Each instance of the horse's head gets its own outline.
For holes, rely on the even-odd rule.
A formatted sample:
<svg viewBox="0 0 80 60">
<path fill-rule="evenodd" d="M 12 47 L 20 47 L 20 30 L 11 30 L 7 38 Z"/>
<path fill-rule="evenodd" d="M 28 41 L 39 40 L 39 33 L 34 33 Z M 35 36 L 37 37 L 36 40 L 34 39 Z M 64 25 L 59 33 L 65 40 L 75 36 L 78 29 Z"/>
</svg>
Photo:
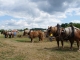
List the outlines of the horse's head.
<svg viewBox="0 0 80 60">
<path fill-rule="evenodd" d="M 60 31 L 62 36 L 66 35 L 65 34 L 65 29 L 63 27 Z"/>
<path fill-rule="evenodd" d="M 52 32 L 53 36 L 55 36 L 55 37 L 60 35 L 62 30 L 62 28 L 57 28 L 57 26 L 53 27 L 48 27 L 47 32 L 48 37 Z"/>
</svg>

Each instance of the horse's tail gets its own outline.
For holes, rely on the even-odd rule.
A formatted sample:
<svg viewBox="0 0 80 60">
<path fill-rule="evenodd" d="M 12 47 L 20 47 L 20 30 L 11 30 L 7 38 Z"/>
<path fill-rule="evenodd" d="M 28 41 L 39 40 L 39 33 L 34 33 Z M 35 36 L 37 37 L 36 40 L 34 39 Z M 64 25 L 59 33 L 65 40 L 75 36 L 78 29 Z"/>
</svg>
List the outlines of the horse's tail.
<svg viewBox="0 0 80 60">
<path fill-rule="evenodd" d="M 74 27 L 72 25 L 71 29 L 72 29 L 71 37 L 74 37 Z"/>
<path fill-rule="evenodd" d="M 30 30 L 28 33 L 28 35 L 30 35 L 31 29 Z"/>
</svg>

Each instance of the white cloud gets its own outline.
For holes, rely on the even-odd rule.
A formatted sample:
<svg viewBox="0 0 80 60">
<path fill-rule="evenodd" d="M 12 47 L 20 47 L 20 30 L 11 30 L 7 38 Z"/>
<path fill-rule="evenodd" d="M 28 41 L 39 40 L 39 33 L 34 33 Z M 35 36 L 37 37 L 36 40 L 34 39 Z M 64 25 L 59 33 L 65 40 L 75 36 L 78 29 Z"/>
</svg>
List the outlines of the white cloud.
<svg viewBox="0 0 80 60">
<path fill-rule="evenodd" d="M 74 10 L 76 14 L 74 15 L 80 15 L 80 8 L 79 3 L 80 1 L 78 0 L 63 0 L 65 1 L 61 0 L 60 1 L 56 0 L 50 0 L 52 1 L 46 0 L 9 0 L 11 1 L 5 0 L 0 0 L 0 16 L 6 16 L 4 15 L 12 16 L 13 18 L 8 20 L 7 18 L 5 21 L 1 21 L 0 24 L 1 22 L 0 27 L 1 25 L 0 29 L 13 29 L 18 28 L 16 29 L 20 28 L 18 29 L 26 28 L 30 28 L 37 27 L 41 28 L 39 27 L 47 28 L 47 26 L 54 26 L 58 23 L 59 23 L 61 24 L 64 18 L 67 18 L 67 16 L 65 15 L 69 14 L 67 15 L 72 15 L 72 13 Z M 13 19 L 16 18 L 18 19 Z"/>
<path fill-rule="evenodd" d="M 76 23 L 80 23 L 80 20 L 74 20 L 70 22 Z"/>
</svg>

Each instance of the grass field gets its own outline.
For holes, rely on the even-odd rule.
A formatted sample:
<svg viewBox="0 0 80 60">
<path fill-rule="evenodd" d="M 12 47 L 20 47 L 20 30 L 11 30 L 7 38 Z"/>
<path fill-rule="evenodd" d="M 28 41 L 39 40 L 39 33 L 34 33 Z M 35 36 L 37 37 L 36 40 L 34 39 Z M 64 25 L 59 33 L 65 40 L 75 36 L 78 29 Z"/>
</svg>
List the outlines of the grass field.
<svg viewBox="0 0 80 60">
<path fill-rule="evenodd" d="M 77 52 L 77 47 L 75 42 L 73 46 L 74 47 L 73 50 L 71 50 L 69 49 L 70 45 L 70 43 L 68 42 L 64 42 L 64 49 L 60 48 L 61 49 L 57 49 L 57 46 L 56 41 L 51 42 L 46 39 L 42 42 L 39 42 L 37 38 L 36 40 L 35 38 L 34 43 L 31 43 L 29 38 L 25 37 L 17 38 L 19 37 L 11 38 L 4 38 L 4 36 L 2 35 L 0 35 L 0 60 L 80 60 L 80 53 L 78 50 Z"/>
</svg>

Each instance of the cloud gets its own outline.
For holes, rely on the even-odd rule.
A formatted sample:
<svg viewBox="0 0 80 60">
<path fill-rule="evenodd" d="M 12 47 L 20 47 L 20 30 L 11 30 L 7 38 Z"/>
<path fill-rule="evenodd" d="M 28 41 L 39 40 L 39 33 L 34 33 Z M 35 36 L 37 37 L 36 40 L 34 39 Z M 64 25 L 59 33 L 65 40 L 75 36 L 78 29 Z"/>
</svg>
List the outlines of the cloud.
<svg viewBox="0 0 80 60">
<path fill-rule="evenodd" d="M 16 28 L 20 29 L 27 28 L 27 26 L 29 26 L 26 20 L 15 20 L 11 19 L 11 20 L 2 21 L 3 26 L 0 28 L 5 29 L 18 29 Z"/>
<path fill-rule="evenodd" d="M 70 22 L 76 23 L 80 23 L 80 20 L 74 20 Z"/>
<path fill-rule="evenodd" d="M 6 19 L 5 21 L 1 21 L 1 22 L 0 26 L 1 25 L 0 29 L 4 28 L 7 29 L 11 29 L 9 28 L 13 29 L 17 28 L 21 29 L 19 28 L 23 29 L 21 28 L 27 28 L 40 27 L 47 28 L 47 26 L 54 26 L 58 23 L 62 24 L 61 23 L 63 22 L 64 18 L 67 18 L 67 15 L 72 15 L 72 12 L 75 11 L 75 15 L 80 15 L 80 3 L 79 5 L 80 1 L 78 0 L 9 0 L 11 1 L 5 0 L 0 0 L 0 16 L 4 16 L 6 15 L 14 17 L 14 18 L 8 20 Z M 16 18 L 18 19 L 13 19 Z"/>
<path fill-rule="evenodd" d="M 58 12 L 63 12 L 69 8 L 79 7 L 78 6 L 80 7 L 79 4 L 80 1 L 78 0 L 30 0 L 32 1 L 37 4 L 39 9 L 48 13 L 52 13 L 51 14 Z M 37 2 L 38 3 L 36 3 L 36 2 Z"/>
</svg>

